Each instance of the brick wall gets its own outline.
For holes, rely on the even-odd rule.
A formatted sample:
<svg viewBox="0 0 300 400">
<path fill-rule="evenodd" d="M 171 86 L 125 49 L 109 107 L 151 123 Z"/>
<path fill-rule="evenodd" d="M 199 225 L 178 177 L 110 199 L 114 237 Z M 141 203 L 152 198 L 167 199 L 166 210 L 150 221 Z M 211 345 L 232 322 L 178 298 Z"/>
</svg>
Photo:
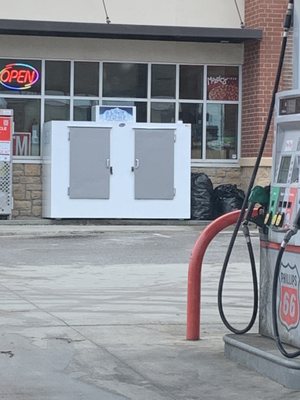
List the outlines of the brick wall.
<svg viewBox="0 0 300 400">
<path fill-rule="evenodd" d="M 13 219 L 27 219 L 40 218 L 42 211 L 42 193 L 41 170 L 41 165 L 37 164 L 21 164 L 13 164 L 13 189 L 14 207 L 12 215 Z"/>
<path fill-rule="evenodd" d="M 287 0 L 245 0 L 245 23 L 247 28 L 258 28 L 263 29 L 263 38 L 261 42 L 253 42 L 245 43 L 245 55 L 243 71 L 243 104 L 242 127 L 242 157 L 256 157 L 265 125 L 271 99 L 272 91 L 276 74 L 281 44 L 282 30 L 283 22 L 288 2 Z M 292 50 L 291 41 L 289 37 L 288 50 L 281 82 L 281 89 L 290 89 L 292 85 Z M 266 146 L 264 156 L 271 156 L 272 148 L 272 127 Z"/>
</svg>

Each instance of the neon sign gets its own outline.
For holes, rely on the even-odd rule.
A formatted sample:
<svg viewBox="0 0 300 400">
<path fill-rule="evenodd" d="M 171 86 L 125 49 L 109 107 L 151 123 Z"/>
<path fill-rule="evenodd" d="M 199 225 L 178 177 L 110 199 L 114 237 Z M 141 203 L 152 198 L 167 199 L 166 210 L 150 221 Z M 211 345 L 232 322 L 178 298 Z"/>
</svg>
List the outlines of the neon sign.
<svg viewBox="0 0 300 400">
<path fill-rule="evenodd" d="M 9 64 L 4 67 L 0 72 L 0 84 L 7 88 L 11 90 L 26 90 L 31 88 L 39 79 L 40 74 L 37 69 L 32 66 L 28 64 L 18 63 L 12 63 L 14 64 Z"/>
</svg>

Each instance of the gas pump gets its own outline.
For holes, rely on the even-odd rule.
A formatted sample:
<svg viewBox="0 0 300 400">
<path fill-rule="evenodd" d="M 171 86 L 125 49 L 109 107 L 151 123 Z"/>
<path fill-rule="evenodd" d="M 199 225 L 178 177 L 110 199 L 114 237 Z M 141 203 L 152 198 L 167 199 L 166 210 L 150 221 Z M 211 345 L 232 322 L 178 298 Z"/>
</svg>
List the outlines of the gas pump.
<svg viewBox="0 0 300 400">
<path fill-rule="evenodd" d="M 13 124 L 13 110 L 4 109 L 0 109 L 0 218 L 10 218 L 13 204 L 12 203 L 12 146 Z"/>
<path fill-rule="evenodd" d="M 264 288 L 261 294 L 260 333 L 267 336 L 273 336 L 281 353 L 286 357 L 293 358 L 300 355 L 300 351 L 289 352 L 283 347 L 283 342 L 300 348 L 300 308 L 299 304 L 300 298 L 300 235 L 299 231 L 300 223 L 300 90 L 295 90 L 286 92 L 278 93 L 276 103 L 275 136 L 273 151 L 273 165 L 269 209 L 264 222 L 268 227 L 268 234 L 261 241 L 261 284 Z M 269 280 L 273 275 L 272 284 Z"/>
<path fill-rule="evenodd" d="M 250 203 L 243 226 L 249 252 L 252 270 L 254 277 L 254 307 L 252 317 L 247 327 L 242 330 L 235 329 L 226 319 L 221 302 L 220 314 L 225 324 L 235 335 L 228 335 L 224 336 L 225 348 L 225 353 L 227 357 L 251 368 L 292 389 L 300 390 L 300 359 L 292 360 L 286 360 L 300 356 L 300 89 L 278 93 L 276 97 L 275 118 L 275 134 L 273 146 L 273 160 L 271 184 L 269 191 L 269 200 L 267 205 L 267 191 L 262 188 L 255 187 L 248 198 Z M 259 227 L 260 235 L 260 278 L 259 325 L 258 334 L 240 335 L 249 331 L 253 326 L 257 310 L 257 287 L 254 256 L 248 229 L 244 228 L 248 226 L 249 221 L 255 221 Z M 256 218 L 251 217 L 253 203 L 262 203 L 262 213 Z M 222 289 L 224 275 L 219 283 Z M 221 297 L 219 292 L 219 302 Z"/>
<path fill-rule="evenodd" d="M 218 292 L 218 305 L 221 318 L 227 328 L 235 334 L 224 336 L 226 356 L 269 377 L 290 388 L 300 390 L 300 360 L 286 360 L 300 356 L 300 89 L 277 93 L 280 79 L 288 31 L 291 25 L 292 13 L 294 2 L 289 0 L 284 27 L 284 32 L 278 68 L 268 116 L 258 156 L 238 221 L 234 230 L 223 265 Z M 227 321 L 223 308 L 222 299 L 223 285 L 229 260 L 236 236 L 240 226 L 242 226 L 248 248 L 252 272 L 254 296 L 252 316 L 248 325 L 243 329 L 236 329 Z M 273 152 L 272 157 L 273 162 L 271 184 L 269 190 L 253 186 L 270 127 L 275 105 L 275 111 Z M 250 220 L 259 226 L 260 236 L 260 275 L 259 334 L 240 335 L 248 332 L 254 324 L 258 308 L 258 290 L 254 256 L 248 226 Z M 257 218 L 252 218 L 252 209 L 258 202 L 262 206 Z"/>
<path fill-rule="evenodd" d="M 264 336 L 274 338 L 281 353 L 288 358 L 293 358 L 300 355 L 300 350 L 289 352 L 285 349 L 283 343 L 300 348 L 300 232 L 298 232 L 300 228 L 300 89 L 278 93 L 276 97 L 275 118 L 275 134 L 273 148 L 273 162 L 271 184 L 268 198 L 267 191 L 262 188 L 258 197 L 258 187 L 254 188 L 249 197 L 249 207 L 242 225 L 248 247 L 253 278 L 254 294 L 254 311 L 249 324 L 244 330 L 236 330 L 227 321 L 221 304 L 220 309 L 222 318 L 225 324 L 232 332 L 240 334 L 248 332 L 253 326 L 257 311 L 258 295 L 255 262 L 248 227 L 248 221 L 255 221 L 260 228 L 260 298 L 259 321 L 259 333 Z M 251 214 L 254 203 L 261 203 L 264 220 L 252 220 Z"/>
</svg>

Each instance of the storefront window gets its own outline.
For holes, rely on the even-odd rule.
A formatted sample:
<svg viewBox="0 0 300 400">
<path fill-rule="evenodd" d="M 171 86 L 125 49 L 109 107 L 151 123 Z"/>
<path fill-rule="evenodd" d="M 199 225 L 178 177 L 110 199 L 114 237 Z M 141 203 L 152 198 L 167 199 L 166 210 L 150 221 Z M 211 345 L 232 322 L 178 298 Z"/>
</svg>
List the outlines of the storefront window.
<svg viewBox="0 0 300 400">
<path fill-rule="evenodd" d="M 207 96 L 208 100 L 225 101 L 237 101 L 239 96 L 239 72 L 238 67 L 224 66 L 212 66 L 207 68 Z"/>
<path fill-rule="evenodd" d="M 162 98 L 171 99 L 175 98 L 176 88 L 176 65 L 152 65 L 151 70 L 151 98 Z"/>
<path fill-rule="evenodd" d="M 74 96 L 91 97 L 95 97 L 99 96 L 99 63 L 93 62 L 74 62 Z"/>
<path fill-rule="evenodd" d="M 13 155 L 18 156 L 40 156 L 40 115 L 41 103 L 39 99 L 17 98 L 0 98 L 0 107 L 14 110 L 14 124 L 13 151 Z"/>
<path fill-rule="evenodd" d="M 34 60 L 30 60 L 0 59 L 0 94 L 21 95 L 41 95 L 41 61 Z"/>
<path fill-rule="evenodd" d="M 180 65 L 180 72 L 179 95 L 180 99 L 184 99 L 199 100 L 203 99 L 203 66 L 198 66 Z"/>
<path fill-rule="evenodd" d="M 180 120 L 191 125 L 191 154 L 193 162 L 216 160 L 238 160 L 240 82 L 240 66 L 169 64 L 89 61 L 47 60 L 30 60 L 0 59 L 0 108 L 13 108 L 15 115 L 18 147 L 14 144 L 14 155 L 35 156 L 40 154 L 40 130 L 45 121 L 56 120 L 91 121 L 91 107 L 98 104 L 118 106 L 136 106 L 136 122 L 172 123 Z"/>
<path fill-rule="evenodd" d="M 46 61 L 45 66 L 45 94 L 48 95 L 55 95 L 55 96 L 59 95 L 66 96 L 70 95 L 70 62 L 66 61 Z"/>
<path fill-rule="evenodd" d="M 92 107 L 98 105 L 99 103 L 98 101 L 90 100 L 74 100 L 74 110 L 73 120 L 76 121 L 91 121 L 91 113 Z"/>
<path fill-rule="evenodd" d="M 214 104 L 207 104 L 206 148 L 206 159 L 237 159 L 237 148 L 238 126 L 238 104 Z"/>
<path fill-rule="evenodd" d="M 184 103 L 180 103 L 179 108 L 179 119 L 185 123 L 191 124 L 191 135 L 192 133 L 191 142 L 191 150 L 193 159 L 198 159 L 202 158 L 202 142 L 203 120 L 203 104 Z"/>
<path fill-rule="evenodd" d="M 45 122 L 53 120 L 70 120 L 70 102 L 69 100 L 61 99 L 49 99 L 45 100 Z"/>
<path fill-rule="evenodd" d="M 162 123 L 171 123 L 175 122 L 175 103 L 161 102 L 152 102 L 151 105 L 151 122 Z"/>
<path fill-rule="evenodd" d="M 118 97 L 122 98 L 126 97 L 137 98 L 147 98 L 147 71 L 148 67 L 147 64 L 119 63 L 103 63 L 103 97 Z"/>
</svg>

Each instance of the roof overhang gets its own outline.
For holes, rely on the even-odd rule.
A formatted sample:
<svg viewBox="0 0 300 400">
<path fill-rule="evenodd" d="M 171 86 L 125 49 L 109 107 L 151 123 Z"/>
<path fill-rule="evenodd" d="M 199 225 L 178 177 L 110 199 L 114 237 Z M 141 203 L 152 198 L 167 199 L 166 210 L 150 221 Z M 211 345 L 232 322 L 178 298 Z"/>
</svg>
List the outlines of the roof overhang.
<svg viewBox="0 0 300 400">
<path fill-rule="evenodd" d="M 240 43 L 251 40 L 259 41 L 262 37 L 262 30 L 258 29 L 238 28 L 218 28 L 196 27 L 184 27 L 166 26 L 144 25 L 108 24 L 86 23 L 25 20 L 18 20 L 0 19 L 0 35 L 21 35 L 34 36 L 96 38 L 119 39 L 144 40 L 165 41 L 190 42 L 205 42 Z"/>
</svg>

